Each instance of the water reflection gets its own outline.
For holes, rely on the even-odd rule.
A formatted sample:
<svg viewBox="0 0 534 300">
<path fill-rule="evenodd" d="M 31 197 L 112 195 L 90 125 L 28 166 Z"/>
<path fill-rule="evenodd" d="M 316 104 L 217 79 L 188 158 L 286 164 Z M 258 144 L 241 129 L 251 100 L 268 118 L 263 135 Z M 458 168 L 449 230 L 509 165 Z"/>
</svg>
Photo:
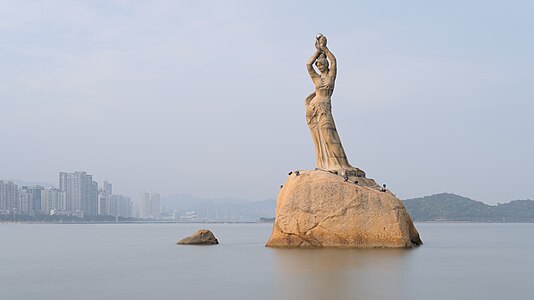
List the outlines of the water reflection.
<svg viewBox="0 0 534 300">
<path fill-rule="evenodd" d="M 398 249 L 273 249 L 277 279 L 277 284 L 280 288 L 278 298 L 283 299 L 399 299 L 407 296 L 405 272 L 409 266 L 408 261 L 414 250 Z"/>
</svg>

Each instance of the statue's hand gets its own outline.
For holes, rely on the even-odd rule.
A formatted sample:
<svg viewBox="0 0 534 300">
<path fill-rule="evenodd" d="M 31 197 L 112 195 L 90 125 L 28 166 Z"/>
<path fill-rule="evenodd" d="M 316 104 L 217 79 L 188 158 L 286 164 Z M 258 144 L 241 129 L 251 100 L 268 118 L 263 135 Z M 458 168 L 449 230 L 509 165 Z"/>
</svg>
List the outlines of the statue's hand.
<svg viewBox="0 0 534 300">
<path fill-rule="evenodd" d="M 327 43 L 327 39 L 326 36 L 323 35 L 322 34 L 318 40 L 319 46 L 321 50 L 325 48 L 326 48 Z"/>
</svg>

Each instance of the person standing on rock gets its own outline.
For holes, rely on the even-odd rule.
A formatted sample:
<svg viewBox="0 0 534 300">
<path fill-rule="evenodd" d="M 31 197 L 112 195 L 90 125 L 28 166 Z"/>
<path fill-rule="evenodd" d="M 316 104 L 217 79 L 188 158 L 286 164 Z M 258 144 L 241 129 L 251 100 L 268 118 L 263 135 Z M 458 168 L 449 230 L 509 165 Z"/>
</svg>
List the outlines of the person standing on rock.
<svg viewBox="0 0 534 300">
<path fill-rule="evenodd" d="M 318 34 L 315 43 L 316 51 L 306 64 L 308 72 L 313 82 L 315 88 L 314 92 L 307 97 L 305 103 L 307 124 L 310 129 L 315 148 L 317 164 L 317 168 L 328 171 L 335 171 L 339 173 L 343 176 L 348 173 L 351 175 L 357 175 L 365 177 L 365 172 L 351 166 L 345 153 L 335 125 L 331 110 L 331 97 L 333 93 L 337 71 L 337 62 L 335 57 L 327 46 L 327 38 L 321 34 Z M 315 64 L 320 73 L 319 75 L 313 66 Z"/>
</svg>

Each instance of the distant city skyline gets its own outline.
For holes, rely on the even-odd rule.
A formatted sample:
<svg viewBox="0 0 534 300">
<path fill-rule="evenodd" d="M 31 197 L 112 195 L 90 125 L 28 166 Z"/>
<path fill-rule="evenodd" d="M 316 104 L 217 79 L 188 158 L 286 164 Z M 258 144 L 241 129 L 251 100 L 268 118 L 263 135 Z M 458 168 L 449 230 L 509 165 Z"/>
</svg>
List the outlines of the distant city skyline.
<svg viewBox="0 0 534 300">
<path fill-rule="evenodd" d="M 491 204 L 534 197 L 531 181 L 534 118 L 533 113 L 534 40 L 534 9 L 532 1 L 470 1 L 424 2 L 418 1 L 336 2 L 325 8 L 325 2 L 249 1 L 197 2 L 168 1 L 146 2 L 59 1 L 5 1 L 0 12 L 0 126 L 3 130 L 0 152 L 0 178 L 14 178 L 29 181 L 56 182 L 56 173 L 65 170 L 86 170 L 96 182 L 110 181 L 125 195 L 135 199 L 140 191 L 157 191 L 163 195 L 183 193 L 212 198 L 235 197 L 251 200 L 275 198 L 289 171 L 315 168 L 315 155 L 310 133 L 306 125 L 304 99 L 313 89 L 304 64 L 313 53 L 315 34 L 324 33 L 338 61 L 338 76 L 332 102 L 333 116 L 350 163 L 364 170 L 370 178 L 385 184 L 402 199 L 444 192 L 456 193 Z"/>
<path fill-rule="evenodd" d="M 91 175 L 84 171 L 76 171 L 74 172 L 59 172 L 59 176 L 58 185 L 47 184 L 47 186 L 35 185 L 23 185 L 19 186 L 11 180 L 0 180 L 0 214 L 6 215 L 15 214 L 38 215 L 64 215 L 81 217 L 88 216 L 109 216 L 130 218 L 134 216 L 133 207 L 133 203 L 129 197 L 118 194 L 113 194 L 111 183 L 104 181 L 101 188 Z"/>
<path fill-rule="evenodd" d="M 159 192 L 140 192 L 134 202 L 130 197 L 114 193 L 112 183 L 105 181 L 100 185 L 94 180 L 92 175 L 84 171 L 73 172 L 59 172 L 59 185 L 48 183 L 33 183 L 16 180 L 6 180 L 0 179 L 0 220 L 15 221 L 19 220 L 49 222 L 55 222 L 62 220 L 62 216 L 81 218 L 85 221 L 95 222 L 110 220 L 96 217 L 137 218 L 149 221 L 202 222 L 255 222 L 274 216 L 275 199 L 251 202 L 237 199 L 205 199 L 197 198 L 186 195 L 175 195 L 166 199 L 167 207 L 161 202 Z M 45 216 L 61 216 L 58 218 L 48 218 Z"/>
</svg>

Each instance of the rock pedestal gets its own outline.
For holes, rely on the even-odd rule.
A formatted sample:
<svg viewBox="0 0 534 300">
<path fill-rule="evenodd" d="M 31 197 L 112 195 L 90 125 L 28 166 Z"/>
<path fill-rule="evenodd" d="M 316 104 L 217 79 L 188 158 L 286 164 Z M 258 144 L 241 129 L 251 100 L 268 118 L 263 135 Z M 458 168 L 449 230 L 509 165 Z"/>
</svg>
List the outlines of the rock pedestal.
<svg viewBox="0 0 534 300">
<path fill-rule="evenodd" d="M 326 171 L 317 170 L 293 172 L 280 190 L 277 201 L 276 217 L 271 236 L 266 245 L 270 247 L 283 247 L 318 248 L 323 247 L 356 248 L 386 247 L 391 248 L 406 248 L 422 244 L 418 233 L 410 217 L 401 201 L 390 192 L 377 185 L 375 181 L 369 178 L 353 177 L 345 178 Z"/>
</svg>

